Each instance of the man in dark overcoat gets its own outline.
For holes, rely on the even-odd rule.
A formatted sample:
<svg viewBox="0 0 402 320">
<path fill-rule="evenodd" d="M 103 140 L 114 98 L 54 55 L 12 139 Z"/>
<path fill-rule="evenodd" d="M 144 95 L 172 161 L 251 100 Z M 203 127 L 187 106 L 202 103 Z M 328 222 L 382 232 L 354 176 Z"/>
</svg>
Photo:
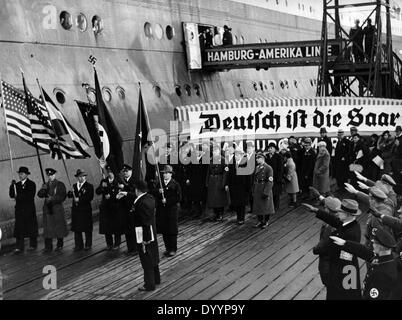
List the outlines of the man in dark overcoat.
<svg viewBox="0 0 402 320">
<path fill-rule="evenodd" d="M 121 242 L 121 235 L 124 231 L 124 226 L 123 222 L 124 217 L 119 209 L 119 201 L 115 198 L 119 192 L 118 182 L 110 166 L 106 165 L 105 169 L 108 175 L 100 183 L 99 187 L 96 190 L 96 194 L 102 195 L 102 198 L 100 206 L 99 219 L 99 233 L 105 235 L 106 244 L 108 250 L 119 249 Z"/>
<path fill-rule="evenodd" d="M 124 253 L 128 256 L 136 255 L 137 251 L 135 243 L 135 232 L 133 222 L 130 214 L 131 206 L 135 198 L 134 178 L 132 174 L 132 168 L 129 164 L 124 164 L 122 169 L 123 173 L 123 179 L 119 183 L 119 192 L 116 197 L 118 199 L 119 211 L 123 218 L 124 229 L 125 239 L 126 239 L 127 251 Z"/>
<path fill-rule="evenodd" d="M 275 143 L 270 143 L 268 146 L 268 152 L 266 156 L 266 163 L 272 168 L 273 172 L 273 189 L 272 187 L 274 207 L 275 211 L 278 211 L 280 203 L 280 196 L 282 191 L 283 175 L 284 167 L 282 157 L 277 152 L 277 147 Z"/>
<path fill-rule="evenodd" d="M 244 168 L 246 165 L 246 159 L 243 151 L 237 149 L 234 153 L 235 160 L 234 164 L 229 164 L 228 186 L 230 194 L 231 204 L 233 208 L 237 214 L 237 223 L 240 225 L 244 224 L 245 216 L 245 206 L 247 205 L 250 191 L 250 175 L 244 172 Z"/>
<path fill-rule="evenodd" d="M 38 192 L 38 198 L 45 198 L 43 209 L 43 236 L 45 240 L 45 246 L 44 253 L 51 252 L 53 249 L 53 239 L 57 237 L 57 246 L 55 251 L 60 251 L 63 249 L 64 239 L 62 239 L 68 235 L 67 223 L 65 217 L 64 202 L 67 196 L 66 188 L 63 182 L 56 180 L 56 169 L 48 168 L 44 170 L 49 178 L 47 183 L 43 184 L 41 189 Z"/>
<path fill-rule="evenodd" d="M 225 163 L 225 159 L 221 155 L 221 149 L 219 145 L 213 145 L 213 154 L 210 165 L 209 165 L 206 179 L 207 195 L 207 206 L 213 209 L 215 217 L 214 218 L 215 221 L 222 221 L 223 217 L 224 207 L 228 204 L 226 191 L 225 187 L 227 184 L 227 177 L 229 169 L 228 165 Z"/>
<path fill-rule="evenodd" d="M 178 218 L 179 204 L 181 200 L 181 189 L 179 183 L 172 179 L 173 169 L 170 165 L 166 165 L 161 172 L 163 174 L 162 187 L 158 190 L 154 190 L 154 195 L 157 201 L 156 214 L 156 219 L 157 233 L 162 234 L 166 250 L 163 254 L 167 257 L 172 257 L 176 255 L 177 249 L 178 223 Z"/>
<path fill-rule="evenodd" d="M 155 218 L 155 200 L 153 196 L 147 192 L 147 183 L 144 181 L 136 181 L 135 186 L 136 198 L 133 205 L 132 210 L 134 225 L 136 232 L 137 251 L 139 252 L 139 256 L 144 272 L 144 285 L 138 288 L 141 291 L 151 291 L 155 289 L 155 285 L 160 284 L 159 257 Z"/>
<path fill-rule="evenodd" d="M 75 246 L 73 251 L 79 251 L 83 249 L 88 250 L 92 247 L 92 234 L 93 228 L 92 209 L 91 202 L 94 196 L 94 189 L 93 185 L 86 181 L 87 173 L 80 169 L 78 169 L 75 175 L 78 181 L 73 186 L 73 190 L 68 193 L 68 197 L 73 199 L 71 214 L 71 229 L 74 233 Z M 83 237 L 82 233 L 85 233 L 85 247 L 84 244 Z"/>
<path fill-rule="evenodd" d="M 309 187 L 312 186 L 314 168 L 315 166 L 316 155 L 315 151 L 311 147 L 312 142 L 310 138 L 305 138 L 304 143 L 304 151 L 301 155 L 301 159 L 300 161 L 301 165 L 300 170 L 300 176 L 299 185 L 305 198 L 309 196 Z"/>
<path fill-rule="evenodd" d="M 344 135 L 344 131 L 340 128 L 338 131 L 338 141 L 335 149 L 334 162 L 334 176 L 336 179 L 338 188 L 342 190 L 344 187 L 344 183 L 348 181 L 349 175 L 349 153 L 351 141 Z"/>
<path fill-rule="evenodd" d="M 15 215 L 14 236 L 16 239 L 16 248 L 14 252 L 17 254 L 24 251 L 24 240 L 27 236 L 30 240 L 30 246 L 28 250 L 31 251 L 35 250 L 37 247 L 38 225 L 34 198 L 36 194 L 36 184 L 27 177 L 30 173 L 27 167 L 20 167 L 18 171 L 20 181 L 16 183 L 14 179 L 9 189 L 9 197 L 16 200 L 15 209 Z"/>
</svg>

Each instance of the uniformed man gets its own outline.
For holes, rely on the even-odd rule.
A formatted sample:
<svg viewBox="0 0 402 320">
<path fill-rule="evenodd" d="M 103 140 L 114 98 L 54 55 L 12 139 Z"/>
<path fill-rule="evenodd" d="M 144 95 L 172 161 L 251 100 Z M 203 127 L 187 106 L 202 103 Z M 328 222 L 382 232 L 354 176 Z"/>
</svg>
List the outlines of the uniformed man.
<svg viewBox="0 0 402 320">
<path fill-rule="evenodd" d="M 356 300 L 361 299 L 359 266 L 357 257 L 341 250 L 339 247 L 334 244 L 330 243 L 327 248 L 329 259 L 329 276 L 327 288 L 327 300 Z M 334 236 L 352 241 L 360 242 L 361 232 L 360 226 L 355 217 L 361 214 L 358 204 L 355 200 L 345 199 L 341 202 L 341 206 L 335 216 L 329 213 L 308 204 L 302 204 L 309 210 L 316 213 L 316 217 L 328 224 L 335 229 L 331 234 L 330 237 Z M 352 274 L 348 286 L 345 286 L 345 278 L 349 273 Z"/>
<path fill-rule="evenodd" d="M 273 190 L 272 188 L 274 207 L 275 211 L 279 211 L 280 200 L 280 196 L 282 192 L 282 188 L 283 176 L 284 166 L 282 158 L 277 152 L 277 147 L 275 143 L 270 143 L 268 146 L 268 152 L 266 156 L 266 163 L 272 168 L 273 172 Z"/>
<path fill-rule="evenodd" d="M 96 194 L 103 195 L 99 209 L 99 233 L 105 235 L 107 250 L 119 249 L 121 242 L 121 235 L 124 231 L 123 224 L 123 218 L 121 210 L 119 210 L 119 201 L 115 198 L 119 192 L 118 182 L 109 164 L 105 168 L 107 175 L 104 179 L 102 179 L 99 186 L 96 190 Z"/>
<path fill-rule="evenodd" d="M 246 160 L 244 156 L 244 152 L 237 148 L 234 152 L 234 157 L 235 163 L 229 166 L 228 184 L 228 188 L 230 193 L 231 203 L 233 208 L 237 215 L 237 223 L 240 225 L 244 224 L 245 216 L 245 207 L 248 201 L 248 196 L 250 192 L 250 181 L 249 183 L 250 175 L 244 174 L 244 168 L 246 165 Z"/>
<path fill-rule="evenodd" d="M 24 240 L 27 236 L 30 240 L 30 245 L 28 250 L 31 251 L 36 250 L 37 246 L 38 226 L 34 197 L 35 198 L 36 193 L 36 184 L 27 177 L 30 173 L 28 167 L 20 167 L 17 172 L 19 176 L 20 181 L 16 183 L 14 179 L 9 189 L 9 197 L 16 200 L 15 209 L 15 215 L 14 236 L 16 239 L 16 248 L 13 253 L 17 254 L 24 251 Z"/>
<path fill-rule="evenodd" d="M 156 285 L 160 284 L 159 259 L 159 255 L 155 219 L 155 200 L 153 196 L 147 192 L 147 183 L 144 181 L 136 181 L 135 186 L 136 198 L 133 205 L 131 214 L 133 215 L 133 220 L 136 231 L 136 237 L 137 249 L 142 266 L 144 270 L 144 285 L 138 288 L 141 291 L 153 291 Z"/>
<path fill-rule="evenodd" d="M 376 222 L 372 231 L 373 250 L 370 249 L 356 241 L 347 240 L 340 237 L 334 237 L 333 241 L 344 250 L 358 256 L 368 262 L 368 267 L 364 283 L 363 298 L 369 300 L 387 300 L 393 298 L 393 293 L 397 284 L 397 262 L 391 251 L 395 246 L 395 241 L 392 235 L 387 230 L 382 227 L 380 223 Z"/>
<path fill-rule="evenodd" d="M 126 241 L 127 249 L 128 250 L 124 253 L 128 256 L 132 256 L 137 254 L 136 246 L 135 241 L 135 232 L 133 222 L 130 214 L 131 206 L 135 198 L 134 178 L 132 174 L 132 168 L 129 164 L 124 164 L 122 171 L 123 171 L 123 180 L 119 184 L 119 192 L 116 197 L 119 201 L 119 207 L 120 213 L 124 218 L 124 232 Z"/>
<path fill-rule="evenodd" d="M 229 168 L 225 161 L 224 157 L 221 156 L 221 147 L 217 144 L 213 146 L 213 153 L 212 157 L 211 162 L 208 168 L 206 184 L 207 190 L 207 207 L 212 208 L 214 212 L 214 221 L 222 221 L 223 217 L 224 207 L 228 204 L 226 191 L 225 188 L 227 185 L 227 177 L 229 170 Z"/>
<path fill-rule="evenodd" d="M 349 152 L 351 143 L 344 134 L 344 130 L 340 129 L 339 128 L 337 138 L 338 136 L 338 141 L 335 149 L 334 162 L 334 176 L 337 182 L 338 189 L 344 189 L 344 183 L 348 181 L 349 175 Z"/>
<path fill-rule="evenodd" d="M 176 255 L 177 251 L 178 222 L 179 206 L 182 197 L 180 185 L 173 178 L 172 180 L 173 169 L 170 165 L 166 165 L 161 172 L 163 174 L 162 183 L 162 187 L 153 192 L 157 202 L 156 209 L 156 226 L 158 234 L 162 234 L 166 250 L 163 255 L 167 257 L 172 257 Z"/>
<path fill-rule="evenodd" d="M 312 143 L 311 138 L 305 138 L 304 143 L 304 152 L 301 156 L 301 161 L 300 159 L 301 164 L 300 173 L 299 185 L 302 191 L 302 197 L 307 198 L 309 195 L 309 187 L 312 186 L 314 167 L 315 166 L 316 154 L 314 150 L 312 149 L 311 145 Z"/>
<path fill-rule="evenodd" d="M 68 235 L 67 223 L 65 217 L 64 205 L 63 204 L 67 196 L 66 188 L 63 182 L 57 180 L 56 175 L 57 171 L 52 168 L 47 168 L 45 171 L 49 179 L 47 183 L 43 184 L 41 189 L 38 192 L 38 198 L 45 198 L 43 209 L 43 234 L 45 241 L 45 246 L 44 253 L 51 252 L 53 249 L 53 238 L 57 238 L 57 246 L 55 251 L 60 251 L 63 249 L 64 239 L 62 239 Z"/>
<path fill-rule="evenodd" d="M 83 249 L 88 250 L 92 247 L 92 234 L 93 228 L 92 209 L 91 202 L 94 196 L 94 189 L 93 185 L 87 182 L 86 179 L 87 173 L 79 168 L 75 175 L 78 181 L 73 186 L 73 191 L 69 191 L 68 197 L 73 199 L 71 214 L 71 229 L 74 233 L 75 244 L 74 251 L 79 251 Z M 85 233 L 85 247 L 84 245 L 82 232 Z"/>
<path fill-rule="evenodd" d="M 272 190 L 274 182 L 273 174 L 273 170 L 269 165 L 265 163 L 265 158 L 264 153 L 260 152 L 256 154 L 257 166 L 255 170 L 253 190 L 253 214 L 257 215 L 259 222 L 253 227 L 258 227 L 262 229 L 267 227 L 270 216 L 275 213 Z"/>
<path fill-rule="evenodd" d="M 246 153 L 245 157 L 247 158 L 247 166 L 249 174 L 250 187 L 250 191 L 253 185 L 254 180 L 254 176 L 256 165 L 256 161 L 255 154 L 256 156 L 255 150 L 255 146 L 253 141 L 248 141 L 246 144 Z M 253 210 L 253 195 L 251 191 L 249 197 L 249 202 L 250 208 L 249 212 L 250 214 Z"/>
</svg>

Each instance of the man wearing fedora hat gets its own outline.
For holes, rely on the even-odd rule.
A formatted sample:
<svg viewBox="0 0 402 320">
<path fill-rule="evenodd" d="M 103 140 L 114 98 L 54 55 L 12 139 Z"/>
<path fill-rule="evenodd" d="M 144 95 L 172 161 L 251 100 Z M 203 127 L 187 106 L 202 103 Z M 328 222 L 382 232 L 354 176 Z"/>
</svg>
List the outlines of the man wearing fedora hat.
<svg viewBox="0 0 402 320">
<path fill-rule="evenodd" d="M 30 173 L 28 167 L 20 167 L 17 172 L 19 176 L 20 181 L 16 183 L 14 179 L 9 189 L 9 197 L 15 199 L 15 215 L 14 236 L 16 239 L 16 248 L 14 252 L 17 254 L 24 251 L 24 240 L 27 236 L 30 240 L 30 244 L 29 251 L 35 250 L 37 247 L 38 225 L 34 198 L 36 193 L 36 184 L 27 177 Z"/>
<path fill-rule="evenodd" d="M 333 148 L 331 139 L 327 136 L 327 131 L 325 127 L 321 127 L 323 128 L 320 128 L 320 137 L 318 138 L 318 142 L 320 142 L 322 141 L 326 143 L 326 149 L 327 149 L 330 156 L 332 156 L 332 152 Z"/>
<path fill-rule="evenodd" d="M 327 288 L 327 300 L 354 300 L 361 299 L 359 266 L 357 257 L 344 251 L 333 243 L 330 243 L 327 248 L 329 259 L 329 276 Z M 357 216 L 361 214 L 357 201 L 349 199 L 343 199 L 340 207 L 334 215 L 326 211 L 307 204 L 303 204 L 308 210 L 316 213 L 316 217 L 333 227 L 334 230 L 329 237 L 335 236 L 347 240 L 359 242 L 361 237 L 361 231 L 360 226 L 356 219 Z M 345 279 L 351 271 L 352 275 L 347 287 L 345 287 Z"/>
<path fill-rule="evenodd" d="M 231 31 L 232 29 L 230 28 L 226 25 L 224 25 L 224 31 L 222 41 L 223 46 L 232 45 L 233 43 L 233 37 Z"/>
<path fill-rule="evenodd" d="M 372 231 L 372 245 L 373 249 L 370 249 L 356 241 L 347 240 L 341 237 L 331 237 L 335 244 L 342 247 L 342 249 L 367 261 L 368 268 L 364 282 L 363 298 L 367 300 L 388 300 L 396 298 L 395 295 L 395 291 L 397 287 L 398 271 L 397 260 L 392 253 L 392 249 L 395 248 L 395 240 L 391 233 L 389 232 L 377 221 L 374 225 Z"/>
<path fill-rule="evenodd" d="M 302 198 L 306 198 L 309 197 L 309 187 L 312 186 L 314 168 L 316 159 L 316 154 L 311 146 L 312 142 L 311 138 L 307 137 L 303 140 L 304 151 L 303 149 L 300 159 L 300 164 L 301 164 L 299 172 L 300 172 L 299 186 L 300 186 L 302 193 Z"/>
<path fill-rule="evenodd" d="M 86 179 L 87 173 L 79 168 L 75 175 L 78 181 L 73 186 L 73 191 L 68 191 L 68 197 L 73 198 L 71 214 L 71 229 L 74 233 L 75 246 L 73 251 L 79 251 L 83 249 L 88 250 L 92 247 L 92 234 L 93 228 L 92 209 L 91 202 L 94 196 L 94 189 L 93 185 L 87 182 Z M 85 248 L 84 245 L 83 236 L 82 233 L 85 233 Z"/>
<path fill-rule="evenodd" d="M 170 165 L 166 165 L 161 172 L 163 175 L 162 188 L 152 191 L 157 201 L 156 208 L 156 226 L 158 234 L 162 234 L 166 250 L 163 254 L 167 257 L 172 257 L 176 255 L 177 249 L 178 222 L 179 204 L 181 200 L 181 189 L 179 183 L 172 179 L 173 169 Z"/>
<path fill-rule="evenodd" d="M 65 217 L 64 202 L 67 195 L 66 188 L 63 182 L 57 180 L 56 175 L 57 171 L 52 168 L 47 168 L 45 171 L 49 179 L 47 183 L 43 184 L 41 189 L 37 192 L 38 198 L 45 198 L 43 209 L 43 236 L 45 240 L 45 246 L 44 253 L 51 252 L 53 249 L 53 239 L 57 237 L 57 246 L 55 251 L 60 251 L 63 249 L 64 239 L 62 239 L 68 235 L 67 223 Z"/>
</svg>

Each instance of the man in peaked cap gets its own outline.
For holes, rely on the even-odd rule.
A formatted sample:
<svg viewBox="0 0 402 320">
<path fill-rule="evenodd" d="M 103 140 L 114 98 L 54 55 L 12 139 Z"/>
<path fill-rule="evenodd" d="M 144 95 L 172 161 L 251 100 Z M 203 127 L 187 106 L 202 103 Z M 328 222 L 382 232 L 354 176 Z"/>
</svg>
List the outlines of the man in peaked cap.
<svg viewBox="0 0 402 320">
<path fill-rule="evenodd" d="M 329 258 L 329 277 L 327 287 L 327 300 L 356 300 L 361 299 L 359 266 L 357 257 L 341 250 L 342 249 L 331 243 L 327 246 L 327 251 Z M 361 230 L 356 218 L 361 212 L 358 207 L 358 203 L 354 200 L 348 199 L 344 199 L 334 215 L 326 211 L 307 204 L 302 205 L 309 210 L 316 213 L 316 217 L 325 222 L 334 228 L 334 230 L 329 237 L 336 237 L 351 241 L 360 242 Z M 345 276 L 344 269 L 351 269 L 356 270 L 356 277 L 350 281 L 353 281 L 349 287 L 345 287 L 344 282 Z"/>
<path fill-rule="evenodd" d="M 45 239 L 45 246 L 44 253 L 51 252 L 53 249 L 53 239 L 57 237 L 57 246 L 55 251 L 60 251 L 63 249 L 64 239 L 68 234 L 67 224 L 65 216 L 64 203 L 67 195 L 66 188 L 63 182 L 56 180 L 56 170 L 52 168 L 48 168 L 44 170 L 48 176 L 48 182 L 42 185 L 42 187 L 37 194 L 39 198 L 44 198 L 43 215 L 43 235 Z"/>
<path fill-rule="evenodd" d="M 158 234 L 162 234 L 166 250 L 163 256 L 170 257 L 176 256 L 177 248 L 178 222 L 179 206 L 182 196 L 180 184 L 172 178 L 173 170 L 172 166 L 166 165 L 161 171 L 163 176 L 162 181 L 162 188 L 152 191 L 156 200 L 156 226 Z"/>
<path fill-rule="evenodd" d="M 92 234 L 93 228 L 92 209 L 91 202 L 94 196 L 94 189 L 93 185 L 87 182 L 86 179 L 87 173 L 79 168 L 75 175 L 78 181 L 73 186 L 73 190 L 68 193 L 68 198 L 73 198 L 71 214 L 71 229 L 74 233 L 75 246 L 73 251 L 79 251 L 83 249 L 88 250 L 92 247 Z M 85 247 L 84 245 L 82 233 L 85 233 Z"/>
<path fill-rule="evenodd" d="M 17 172 L 19 176 L 19 182 L 12 180 L 9 190 L 9 197 L 16 200 L 15 209 L 15 215 L 14 236 L 16 239 L 16 248 L 14 252 L 16 254 L 24 251 L 24 240 L 27 236 L 30 240 L 30 246 L 28 250 L 33 252 L 37 247 L 38 226 L 35 203 L 34 199 L 36 192 L 36 184 L 27 177 L 30 173 L 28 167 L 20 167 Z"/>
<path fill-rule="evenodd" d="M 365 286 L 363 292 L 363 298 L 369 300 L 385 300 L 392 299 L 397 285 L 397 261 L 392 254 L 392 250 L 395 246 L 395 241 L 391 233 L 390 233 L 376 220 L 371 231 L 372 235 L 373 248 L 372 250 L 356 241 L 347 241 L 340 237 L 332 237 L 333 241 L 339 246 L 341 246 L 344 250 L 361 258 L 368 262 L 368 268 L 364 282 Z"/>
</svg>

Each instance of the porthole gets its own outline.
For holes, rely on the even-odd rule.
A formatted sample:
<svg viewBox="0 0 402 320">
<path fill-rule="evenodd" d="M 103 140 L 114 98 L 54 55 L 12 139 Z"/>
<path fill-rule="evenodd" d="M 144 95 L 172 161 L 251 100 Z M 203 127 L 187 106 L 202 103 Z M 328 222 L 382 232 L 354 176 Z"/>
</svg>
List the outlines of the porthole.
<svg viewBox="0 0 402 320">
<path fill-rule="evenodd" d="M 103 30 L 103 22 L 101 18 L 97 15 L 94 15 L 92 19 L 92 29 L 95 34 L 100 34 Z"/>
<path fill-rule="evenodd" d="M 196 84 L 195 86 L 194 84 L 194 89 L 197 96 L 200 96 L 201 92 L 200 94 L 200 86 Z"/>
<path fill-rule="evenodd" d="M 175 35 L 174 28 L 172 26 L 168 25 L 166 28 L 166 36 L 169 40 L 173 39 L 174 35 Z"/>
<path fill-rule="evenodd" d="M 152 25 L 148 22 L 147 21 L 144 25 L 144 32 L 146 36 L 146 37 L 151 38 L 152 38 Z"/>
<path fill-rule="evenodd" d="M 182 93 L 181 88 L 178 84 L 175 88 L 175 93 L 176 91 L 177 96 L 181 97 Z"/>
<path fill-rule="evenodd" d="M 72 26 L 72 17 L 70 13 L 66 11 L 62 11 L 60 15 L 60 23 L 65 30 L 70 30 Z"/>
<path fill-rule="evenodd" d="M 296 80 L 294 80 L 294 84 L 295 88 L 298 88 L 298 81 Z"/>
<path fill-rule="evenodd" d="M 258 89 L 257 83 L 255 82 L 253 82 L 253 87 L 256 92 Z"/>
<path fill-rule="evenodd" d="M 154 88 L 155 95 L 159 98 L 161 97 L 161 88 L 157 85 L 155 85 Z"/>
<path fill-rule="evenodd" d="M 268 90 L 268 86 L 265 84 L 264 86 L 265 90 Z"/>
<path fill-rule="evenodd" d="M 283 81 L 280 81 L 280 85 L 283 90 L 285 87 L 285 85 Z"/>
<path fill-rule="evenodd" d="M 85 32 L 87 29 L 87 19 L 83 13 L 81 13 L 77 16 L 76 21 L 76 25 L 78 29 L 82 32 Z"/>
<path fill-rule="evenodd" d="M 116 88 L 116 91 L 118 96 L 121 100 L 125 100 L 125 90 L 121 87 L 120 86 Z"/>
<path fill-rule="evenodd" d="M 260 89 L 263 91 L 264 90 L 264 86 L 262 82 L 259 82 Z"/>
<path fill-rule="evenodd" d="M 62 105 L 66 102 L 65 93 L 64 91 L 58 88 L 55 88 L 53 91 L 54 94 L 58 103 Z"/>
<path fill-rule="evenodd" d="M 109 88 L 105 87 L 102 90 L 102 94 L 103 98 L 106 102 L 110 102 L 112 100 L 112 96 L 111 91 Z"/>
<path fill-rule="evenodd" d="M 191 96 L 191 88 L 188 84 L 187 86 L 186 84 L 185 89 L 188 96 Z"/>
<path fill-rule="evenodd" d="M 94 89 L 93 88 L 89 88 L 87 91 L 87 96 L 88 100 L 92 103 L 96 103 L 96 93 Z"/>
<path fill-rule="evenodd" d="M 156 39 L 161 40 L 163 37 L 163 29 L 161 25 L 160 24 L 156 24 L 154 30 L 154 32 Z"/>
<path fill-rule="evenodd" d="M 313 79 L 310 79 L 310 84 L 313 88 L 314 84 Z"/>
<path fill-rule="evenodd" d="M 272 90 L 274 90 L 275 89 L 274 82 L 272 81 L 270 81 L 270 85 Z"/>
<path fill-rule="evenodd" d="M 289 84 L 287 80 L 285 80 L 284 85 L 286 88 L 287 89 L 289 89 Z"/>
</svg>

